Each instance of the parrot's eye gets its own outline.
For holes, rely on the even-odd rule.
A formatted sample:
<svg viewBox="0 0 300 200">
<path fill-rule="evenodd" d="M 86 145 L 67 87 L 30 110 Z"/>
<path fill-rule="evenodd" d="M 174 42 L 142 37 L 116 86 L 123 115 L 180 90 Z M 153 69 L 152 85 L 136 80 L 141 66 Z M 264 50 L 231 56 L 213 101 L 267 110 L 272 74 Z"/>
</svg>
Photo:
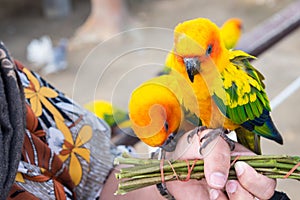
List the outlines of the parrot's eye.
<svg viewBox="0 0 300 200">
<path fill-rule="evenodd" d="M 208 45 L 206 52 L 206 55 L 209 56 L 212 52 L 212 45 L 210 45 L 212 44 Z"/>
<path fill-rule="evenodd" d="M 168 132 L 169 127 L 168 122 L 165 122 L 164 125 L 166 132 Z"/>
</svg>

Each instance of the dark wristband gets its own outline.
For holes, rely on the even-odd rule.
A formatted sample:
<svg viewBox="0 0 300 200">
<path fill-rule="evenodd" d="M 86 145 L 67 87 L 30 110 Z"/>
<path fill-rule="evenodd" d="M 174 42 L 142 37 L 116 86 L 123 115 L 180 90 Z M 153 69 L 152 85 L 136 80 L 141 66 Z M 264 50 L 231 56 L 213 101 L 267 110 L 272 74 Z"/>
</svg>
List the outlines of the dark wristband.
<svg viewBox="0 0 300 200">
<path fill-rule="evenodd" d="M 276 191 L 275 192 L 271 198 L 269 199 L 272 200 L 290 200 L 290 199 L 284 192 L 280 192 Z"/>
<path fill-rule="evenodd" d="M 165 183 L 160 183 L 156 184 L 156 186 L 160 193 L 163 197 L 169 200 L 176 200 L 173 195 L 170 195 L 172 194 L 168 191 Z"/>
</svg>

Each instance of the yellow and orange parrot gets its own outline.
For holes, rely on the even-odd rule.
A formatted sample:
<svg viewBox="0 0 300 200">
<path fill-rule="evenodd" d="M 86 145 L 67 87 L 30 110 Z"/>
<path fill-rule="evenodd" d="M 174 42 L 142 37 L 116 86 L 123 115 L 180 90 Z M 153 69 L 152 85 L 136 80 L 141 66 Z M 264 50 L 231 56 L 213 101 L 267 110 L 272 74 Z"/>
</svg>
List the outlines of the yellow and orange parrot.
<svg viewBox="0 0 300 200">
<path fill-rule="evenodd" d="M 172 52 L 167 56 L 166 65 L 181 74 L 185 79 L 190 80 L 190 84 L 196 94 L 200 112 L 199 116 L 204 126 L 218 130 L 216 133 L 220 134 L 220 128 L 224 128 L 228 130 L 235 130 L 239 141 L 244 145 L 260 154 L 259 135 L 275 141 L 281 144 L 283 143 L 282 137 L 275 126 L 270 116 L 271 109 L 269 105 L 269 101 L 262 82 L 263 76 L 249 63 L 249 58 L 255 58 L 242 51 L 230 51 L 225 47 L 220 30 L 214 23 L 207 19 L 201 18 L 190 20 L 177 25 L 174 31 L 174 44 Z"/>
<path fill-rule="evenodd" d="M 145 143 L 153 147 L 161 147 L 167 151 L 172 151 L 175 149 L 177 141 L 183 133 L 200 125 L 201 125 L 199 119 L 195 114 L 198 108 L 196 96 L 193 93 L 193 91 L 188 82 L 180 75 L 178 76 L 174 75 L 163 75 L 149 80 L 143 83 L 134 90 L 131 95 L 128 108 L 132 127 L 136 135 Z"/>
<path fill-rule="evenodd" d="M 231 18 L 229 19 L 223 23 L 223 24 L 220 28 L 220 32 L 222 36 L 222 39 L 226 48 L 229 50 L 232 49 L 234 49 L 238 42 L 241 36 L 242 30 L 242 23 L 241 19 L 237 18 Z"/>
<path fill-rule="evenodd" d="M 241 36 L 242 32 L 242 20 L 238 18 L 228 18 L 230 19 L 226 20 L 220 28 L 220 32 L 222 36 L 222 39 L 226 48 L 229 50 L 230 50 L 234 49 L 238 42 Z M 158 73 L 160 75 L 165 74 L 169 74 L 170 70 L 170 69 L 167 65 L 162 71 Z"/>
<path fill-rule="evenodd" d="M 117 126 L 120 128 L 127 128 L 131 126 L 129 119 L 128 113 L 114 106 L 109 102 L 104 100 L 95 100 L 84 105 L 85 108 L 96 115 L 98 117 L 104 120 L 110 127 Z"/>
</svg>

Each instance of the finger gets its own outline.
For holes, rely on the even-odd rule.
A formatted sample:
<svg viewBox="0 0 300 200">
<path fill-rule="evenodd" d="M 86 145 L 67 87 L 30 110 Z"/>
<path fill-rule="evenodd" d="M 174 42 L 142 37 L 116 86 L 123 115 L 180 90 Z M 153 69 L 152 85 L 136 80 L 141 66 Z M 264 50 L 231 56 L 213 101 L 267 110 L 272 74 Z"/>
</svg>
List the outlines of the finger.
<svg viewBox="0 0 300 200">
<path fill-rule="evenodd" d="M 210 188 L 209 193 L 210 200 L 228 200 L 227 196 L 220 190 L 212 189 L 211 190 Z"/>
<path fill-rule="evenodd" d="M 252 194 L 251 194 L 240 185 L 238 181 L 234 180 L 231 180 L 226 183 L 226 191 L 228 196 L 230 200 L 253 200 L 254 198 Z"/>
<path fill-rule="evenodd" d="M 237 155 L 241 156 L 248 155 L 257 155 L 242 145 L 238 143 L 235 143 L 235 148 L 231 153 L 232 156 L 237 156 Z"/>
<path fill-rule="evenodd" d="M 222 191 L 220 190 L 214 189 L 208 186 L 206 179 L 202 179 L 198 181 L 194 180 L 190 180 L 188 183 L 190 184 L 186 184 L 186 182 L 180 182 L 182 183 L 181 187 L 180 185 L 177 185 L 177 192 L 181 195 L 179 196 L 177 196 L 176 195 L 176 199 L 184 199 L 182 200 L 189 199 L 199 199 L 203 200 L 207 199 L 212 200 L 228 200 L 228 198 L 226 194 Z M 185 192 L 184 194 L 182 190 L 186 191 Z M 180 189 L 179 191 L 178 189 L 179 187 Z M 195 187 L 194 188 L 194 189 L 191 188 Z M 181 197 L 179 198 L 177 198 L 177 197 Z"/>
<path fill-rule="evenodd" d="M 198 199 L 209 200 L 209 194 L 207 189 L 207 185 L 204 179 L 199 181 L 197 180 L 192 179 L 187 182 L 177 181 L 172 181 L 165 183 L 168 185 L 166 185 L 168 190 L 175 198 L 176 199 L 180 200 L 181 199 Z"/>
<path fill-rule="evenodd" d="M 220 189 L 224 187 L 227 180 L 228 175 L 230 166 L 230 150 L 229 146 L 226 141 L 225 141 L 219 137 L 218 137 L 216 143 L 212 144 L 213 148 L 210 143 L 206 148 L 211 148 L 209 152 L 209 154 L 204 157 L 204 172 L 207 182 L 209 186 L 215 189 Z M 209 130 L 205 130 L 202 134 L 207 134 Z"/>
<path fill-rule="evenodd" d="M 238 179 L 241 185 L 248 191 L 260 199 L 267 199 L 271 198 L 274 193 L 276 185 L 276 181 L 256 172 L 253 168 L 246 163 L 244 162 L 239 161 L 235 164 L 235 168 L 237 175 Z"/>
</svg>

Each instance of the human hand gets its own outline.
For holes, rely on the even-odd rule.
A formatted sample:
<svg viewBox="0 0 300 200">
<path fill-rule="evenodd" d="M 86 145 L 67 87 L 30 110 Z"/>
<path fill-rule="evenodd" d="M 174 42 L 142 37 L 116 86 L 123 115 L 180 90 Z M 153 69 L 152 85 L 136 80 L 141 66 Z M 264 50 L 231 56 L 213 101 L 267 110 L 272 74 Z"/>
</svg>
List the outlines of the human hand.
<svg viewBox="0 0 300 200">
<path fill-rule="evenodd" d="M 179 159 L 183 160 L 188 159 L 204 159 L 204 171 L 206 179 L 200 181 L 192 180 L 185 182 L 175 181 L 167 183 L 167 187 L 171 194 L 177 199 L 218 199 L 222 200 L 229 199 L 233 200 L 238 199 L 254 199 L 255 197 L 259 199 L 270 199 L 274 192 L 276 185 L 276 181 L 267 177 L 257 173 L 254 169 L 245 163 L 240 161 L 236 162 L 234 166 L 236 171 L 238 180 L 227 180 L 230 166 L 230 156 L 235 155 L 255 155 L 255 154 L 236 142 L 235 150 L 231 152 L 227 143 L 220 137 L 206 147 L 203 155 L 200 155 L 199 150 L 200 147 L 199 138 L 211 131 L 208 129 L 200 133 L 199 137 L 193 137 L 189 145 L 186 141 L 187 133 L 178 142 L 175 152 L 167 154 L 168 159 Z"/>
</svg>

